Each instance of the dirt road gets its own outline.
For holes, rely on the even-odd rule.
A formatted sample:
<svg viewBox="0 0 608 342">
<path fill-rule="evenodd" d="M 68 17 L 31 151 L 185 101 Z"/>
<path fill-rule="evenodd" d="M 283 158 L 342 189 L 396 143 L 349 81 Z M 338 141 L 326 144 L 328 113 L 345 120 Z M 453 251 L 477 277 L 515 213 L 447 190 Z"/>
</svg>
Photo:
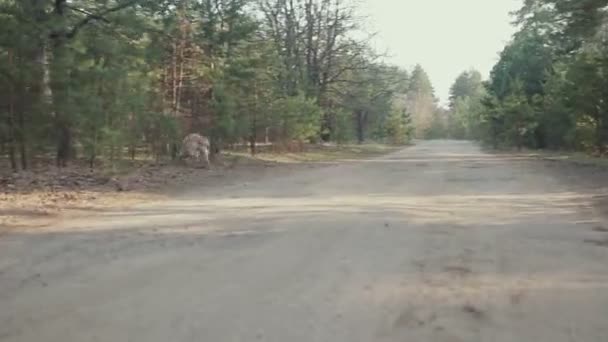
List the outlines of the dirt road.
<svg viewBox="0 0 608 342">
<path fill-rule="evenodd" d="M 90 218 L 67 222 L 52 228 L 16 232 L 0 237 L 0 341 L 163 341 L 271 341 L 278 342 L 463 341 L 605 342 L 608 338 L 608 232 L 594 212 L 593 201 L 601 189 L 582 189 L 555 176 L 525 157 L 483 154 L 472 142 L 431 141 L 375 160 L 354 161 L 272 177 L 250 184 L 242 183 L 193 191 L 176 200 L 137 207 L 128 211 L 93 213 Z"/>
</svg>

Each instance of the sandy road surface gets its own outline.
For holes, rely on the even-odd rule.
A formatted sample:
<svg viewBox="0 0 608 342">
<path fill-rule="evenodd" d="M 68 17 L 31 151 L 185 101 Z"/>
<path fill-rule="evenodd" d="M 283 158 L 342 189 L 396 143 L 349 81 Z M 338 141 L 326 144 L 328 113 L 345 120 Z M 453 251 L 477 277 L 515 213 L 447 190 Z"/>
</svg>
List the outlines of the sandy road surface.
<svg viewBox="0 0 608 342">
<path fill-rule="evenodd" d="M 592 191 L 582 191 L 534 167 L 535 162 L 512 156 L 494 156 L 483 153 L 470 142 L 430 142 L 378 159 L 305 170 L 253 183 L 197 190 L 170 202 L 141 206 L 125 212 L 107 212 L 47 229 L 16 232 L 0 237 L 0 341 L 163 341 L 271 341 L 278 342 L 463 341 L 604 342 L 608 340 L 608 237 L 592 209 Z"/>
</svg>

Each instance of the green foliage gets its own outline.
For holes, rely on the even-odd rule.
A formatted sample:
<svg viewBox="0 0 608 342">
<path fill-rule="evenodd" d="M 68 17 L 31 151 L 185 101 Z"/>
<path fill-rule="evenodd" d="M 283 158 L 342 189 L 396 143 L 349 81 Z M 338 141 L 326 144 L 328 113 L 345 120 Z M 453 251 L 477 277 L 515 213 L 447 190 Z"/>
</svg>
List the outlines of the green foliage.
<svg viewBox="0 0 608 342">
<path fill-rule="evenodd" d="M 502 115 L 504 118 L 505 127 L 507 128 L 504 132 L 503 138 L 506 143 L 510 145 L 515 145 L 519 148 L 526 146 L 534 147 L 534 132 L 538 125 L 535 115 L 534 109 L 530 103 L 524 91 L 523 84 L 517 80 L 514 82 L 514 88 L 510 94 L 502 101 L 501 105 Z"/>
<path fill-rule="evenodd" d="M 463 97 L 461 98 L 456 98 L 451 105 L 451 111 L 448 120 L 448 134 L 450 138 L 457 139 L 463 139 L 471 137 L 470 129 L 472 112 L 472 104 L 473 100 L 469 97 Z"/>
<path fill-rule="evenodd" d="M 480 125 L 480 137 L 494 145 L 540 148 L 593 150 L 603 153 L 607 144 L 608 100 L 608 56 L 606 13 L 608 3 L 604 0 L 574 1 L 567 0 L 528 0 L 517 14 L 520 27 L 513 40 L 504 50 L 499 61 L 494 68 L 487 84 L 488 97 L 483 101 L 482 125 Z"/>
<path fill-rule="evenodd" d="M 552 149 L 574 149 L 582 146 L 577 146 L 577 140 L 580 140 L 581 136 L 577 137 L 576 116 L 573 112 L 569 98 L 570 94 L 570 87 L 566 78 L 568 66 L 563 64 L 557 64 L 554 66 L 555 72 L 550 75 L 545 85 L 545 95 L 539 99 L 539 103 L 536 103 L 539 116 L 539 134 L 544 140 L 540 144 Z"/>
<path fill-rule="evenodd" d="M 214 124 L 211 131 L 209 133 L 212 139 L 219 140 L 225 143 L 236 143 L 240 138 L 244 137 L 247 131 L 246 122 L 243 120 L 239 120 L 239 112 L 238 107 L 239 105 L 235 97 L 231 96 L 230 92 L 226 90 L 224 86 L 220 83 L 218 83 L 215 89 L 215 95 L 211 105 L 216 114 Z"/>
<path fill-rule="evenodd" d="M 438 126 L 436 120 L 437 100 L 435 97 L 433 87 L 426 71 L 419 64 L 413 69 L 406 96 L 406 104 L 407 110 L 411 113 L 414 126 L 415 126 L 415 136 L 418 138 L 430 138 L 430 134 L 440 133 L 437 130 Z"/>
<path fill-rule="evenodd" d="M 340 144 L 347 143 L 353 140 L 355 135 L 355 131 L 353 123 L 354 122 L 352 113 L 346 110 L 342 109 L 335 113 L 336 124 L 335 125 L 335 130 L 333 138 L 336 142 Z"/>
<path fill-rule="evenodd" d="M 479 139 L 479 134 L 482 108 L 481 101 L 485 95 L 485 91 L 482 83 L 481 74 L 475 70 L 470 70 L 462 73 L 458 76 L 450 90 L 450 111 L 448 115 L 446 131 L 449 137 L 455 139 Z"/>
<path fill-rule="evenodd" d="M 423 136 L 427 139 L 441 139 L 446 137 L 448 129 L 447 124 L 447 112 L 441 108 L 437 108 L 432 114 L 430 124 L 426 129 Z"/>
<path fill-rule="evenodd" d="M 386 123 L 392 111 L 396 106 L 401 110 L 405 109 L 404 101 L 409 82 L 408 72 L 399 68 L 381 64 L 379 65 L 371 64 L 364 70 L 349 76 L 354 85 L 346 89 L 339 89 L 344 91 L 341 101 L 342 110 L 352 112 L 352 118 L 351 123 L 355 125 L 352 130 L 358 142 L 361 143 L 368 138 L 380 140 L 386 137 Z"/>
<path fill-rule="evenodd" d="M 494 96 L 488 96 L 482 101 L 485 107 L 481 116 L 483 121 L 480 127 L 487 131 L 480 134 L 480 137 L 495 147 L 502 146 L 514 146 L 521 148 L 525 146 L 530 147 L 536 147 L 535 135 L 538 122 L 535 109 L 529 102 L 529 100 L 526 96 L 520 81 L 513 82 L 516 86 L 513 92 L 507 95 L 505 99 L 501 100 Z"/>
<path fill-rule="evenodd" d="M 459 75 L 450 89 L 450 107 L 453 108 L 458 100 L 462 100 L 468 98 L 479 98 L 483 93 L 482 77 L 478 70 L 474 70 L 465 71 Z"/>
<path fill-rule="evenodd" d="M 603 152 L 608 141 L 608 97 L 608 54 L 608 42 L 603 39 L 596 44 L 587 47 L 579 53 L 571 65 L 567 75 L 568 84 L 577 85 L 569 87 L 569 98 L 579 123 L 584 123 L 593 127 L 595 131 L 592 141 L 594 146 L 598 151 Z M 589 144 L 589 141 L 584 141 L 585 146 Z"/>
<path fill-rule="evenodd" d="M 501 54 L 499 62 L 493 67 L 487 89 L 501 100 L 508 96 L 512 89 L 517 86 L 522 86 L 526 96 L 531 97 L 538 94 L 543 94 L 543 85 L 546 79 L 547 73 L 550 69 L 553 57 L 551 48 L 545 45 L 545 37 L 532 30 L 531 32 L 523 31 L 517 34 L 512 42 L 505 48 Z M 521 85 L 513 84 L 517 80 L 521 81 Z"/>
<path fill-rule="evenodd" d="M 273 121 L 276 123 L 283 141 L 295 140 L 298 141 L 308 141 L 316 139 L 320 133 L 320 124 L 323 113 L 322 109 L 311 99 L 307 99 L 301 95 L 276 100 L 272 105 L 273 111 Z"/>
<path fill-rule="evenodd" d="M 158 159 L 174 157 L 176 147 L 185 134 L 195 132 L 208 135 L 216 147 L 247 141 L 317 141 L 321 136 L 345 143 L 385 125 L 395 99 L 407 91 L 408 72 L 381 63 L 367 42 L 355 39 L 356 17 L 353 6 L 328 0 L 312 0 L 311 5 L 290 7 L 289 3 L 281 0 L 258 2 L 247 0 L 199 1 L 175 0 L 150 1 L 90 0 L 56 1 L 0 1 L 0 133 L 14 155 L 17 147 L 25 168 L 29 159 L 54 153 L 59 165 L 65 165 L 71 157 L 85 157 L 93 167 L 97 161 L 122 159 L 126 148 L 131 159 L 141 152 Z"/>
<path fill-rule="evenodd" d="M 162 113 L 148 113 L 146 120 L 147 125 L 146 130 L 148 136 L 146 140 L 151 147 L 151 151 L 157 159 L 166 154 L 175 153 L 176 148 L 174 147 L 181 143 L 181 134 L 179 129 L 179 125 L 175 117 Z"/>
<path fill-rule="evenodd" d="M 390 114 L 386 123 L 386 134 L 392 144 L 399 145 L 404 145 L 410 142 L 413 136 L 413 130 L 414 130 L 411 117 L 407 111 L 403 110 L 393 109 Z"/>
</svg>

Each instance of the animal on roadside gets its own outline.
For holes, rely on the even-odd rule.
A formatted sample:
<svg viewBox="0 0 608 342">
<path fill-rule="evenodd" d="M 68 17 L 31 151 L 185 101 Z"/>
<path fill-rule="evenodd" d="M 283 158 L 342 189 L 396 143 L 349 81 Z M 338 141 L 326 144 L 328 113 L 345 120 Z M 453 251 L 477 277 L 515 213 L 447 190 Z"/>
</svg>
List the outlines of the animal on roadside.
<svg viewBox="0 0 608 342">
<path fill-rule="evenodd" d="M 182 144 L 181 155 L 182 158 L 196 161 L 198 163 L 204 162 L 206 168 L 210 166 L 209 156 L 210 154 L 210 143 L 208 138 L 197 133 L 193 133 L 185 137 Z"/>
</svg>

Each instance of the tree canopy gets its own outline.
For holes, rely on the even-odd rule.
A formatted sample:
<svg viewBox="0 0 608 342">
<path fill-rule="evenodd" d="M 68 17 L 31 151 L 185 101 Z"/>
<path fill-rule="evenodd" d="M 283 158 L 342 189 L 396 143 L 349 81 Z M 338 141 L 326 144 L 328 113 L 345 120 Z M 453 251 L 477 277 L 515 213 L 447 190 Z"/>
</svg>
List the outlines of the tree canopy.
<svg viewBox="0 0 608 342">
<path fill-rule="evenodd" d="M 209 135 L 216 150 L 237 143 L 248 142 L 254 153 L 256 141 L 268 141 L 274 143 L 363 140 L 368 138 L 387 139 L 390 134 L 404 134 L 391 140 L 406 142 L 408 129 L 395 129 L 393 117 L 398 99 L 408 91 L 408 72 L 383 62 L 359 29 L 361 22 L 352 3 L 341 0 L 111 0 L 101 1 L 79 0 L 0 0 L 0 137 L 0 146 L 14 169 L 26 169 L 33 158 L 53 153 L 60 167 L 75 158 L 86 158 L 92 167 L 100 161 L 134 158 L 140 152 L 158 159 L 176 157 L 182 136 L 194 132 Z"/>
<path fill-rule="evenodd" d="M 478 138 L 496 147 L 506 147 L 510 146 L 534 148 L 581 149 L 604 154 L 608 137 L 608 76 L 606 72 L 608 65 L 608 1 L 600 0 L 526 0 L 516 15 L 517 32 L 501 53 L 499 60 L 491 71 L 489 80 L 484 83 L 484 89 L 466 101 L 457 100 L 467 85 L 465 74 L 459 76 L 452 88 L 450 127 L 456 137 Z M 462 134 L 463 113 L 471 119 L 470 132 Z"/>
</svg>

